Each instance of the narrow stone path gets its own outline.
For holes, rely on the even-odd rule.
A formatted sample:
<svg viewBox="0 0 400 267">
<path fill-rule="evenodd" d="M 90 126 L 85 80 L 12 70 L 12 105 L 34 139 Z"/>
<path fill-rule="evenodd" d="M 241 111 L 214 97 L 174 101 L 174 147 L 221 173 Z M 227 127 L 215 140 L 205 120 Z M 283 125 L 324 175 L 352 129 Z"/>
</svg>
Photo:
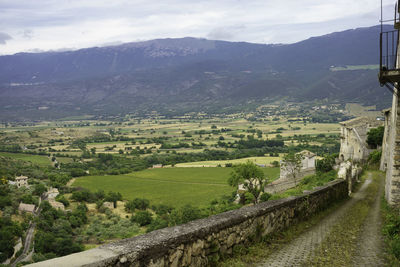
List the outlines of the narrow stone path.
<svg viewBox="0 0 400 267">
<path fill-rule="evenodd" d="M 383 237 L 381 233 L 381 218 L 380 211 L 381 197 L 383 193 L 384 187 L 383 183 L 381 182 L 378 194 L 377 194 L 373 205 L 364 223 L 360 238 L 358 244 L 358 249 L 353 260 L 353 266 L 384 266 L 383 255 L 384 251 L 383 250 L 384 244 Z"/>
<path fill-rule="evenodd" d="M 261 267 L 286 266 L 303 266 L 306 260 L 314 255 L 314 250 L 318 248 L 321 243 L 328 235 L 332 227 L 340 222 L 353 205 L 366 196 L 366 189 L 372 180 L 370 172 L 369 176 L 357 193 L 354 194 L 352 198 L 339 208 L 320 221 L 320 222 L 279 250 L 270 255 L 266 260 L 257 265 Z M 354 266 L 384 266 L 379 256 L 382 246 L 380 236 L 379 208 L 381 192 L 380 191 L 370 212 L 368 219 L 366 219 L 362 233 L 362 238 L 359 242 L 360 246 L 360 250 L 354 259 Z"/>
</svg>

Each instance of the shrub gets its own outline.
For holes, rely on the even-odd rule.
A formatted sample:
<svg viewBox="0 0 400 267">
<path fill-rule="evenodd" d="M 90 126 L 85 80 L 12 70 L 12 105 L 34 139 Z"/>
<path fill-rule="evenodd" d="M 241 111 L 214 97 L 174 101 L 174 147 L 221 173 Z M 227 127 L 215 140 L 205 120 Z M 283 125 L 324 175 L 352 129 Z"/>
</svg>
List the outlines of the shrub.
<svg viewBox="0 0 400 267">
<path fill-rule="evenodd" d="M 147 233 L 155 230 L 160 229 L 167 227 L 168 227 L 168 222 L 165 220 L 158 217 L 150 223 L 147 227 L 146 231 Z"/>
<path fill-rule="evenodd" d="M 260 197 L 260 202 L 264 202 L 269 200 L 272 195 L 268 193 L 263 193 Z"/>
<path fill-rule="evenodd" d="M 152 222 L 152 218 L 151 214 L 147 211 L 139 211 L 133 216 L 131 218 L 132 221 L 137 223 L 141 226 L 144 226 L 150 224 Z"/>
<path fill-rule="evenodd" d="M 279 167 L 280 165 L 278 161 L 273 161 L 272 164 L 273 167 Z"/>
<path fill-rule="evenodd" d="M 399 260 L 400 260 L 400 239 L 397 235 L 390 243 L 390 249 L 392 254 Z"/>
<path fill-rule="evenodd" d="M 152 211 L 153 209 L 155 213 L 160 216 L 171 213 L 171 212 L 173 209 L 172 207 L 162 204 L 158 204 L 160 205 L 153 205 L 152 207 Z"/>
<path fill-rule="evenodd" d="M 375 148 L 382 145 L 383 138 L 384 132 L 384 127 L 382 126 L 375 128 L 369 130 L 367 134 L 367 143 L 370 147 Z"/>
<path fill-rule="evenodd" d="M 382 153 L 382 151 L 381 150 L 377 150 L 372 152 L 371 152 L 368 158 L 368 162 L 371 164 L 379 164 L 380 162 L 381 157 Z"/>
<path fill-rule="evenodd" d="M 136 198 L 133 200 L 128 201 L 125 205 L 125 210 L 128 212 L 134 212 L 135 209 L 144 210 L 145 210 L 149 207 L 150 203 L 149 200 L 145 199 Z"/>
<path fill-rule="evenodd" d="M 244 196 L 245 200 L 245 204 L 248 204 L 253 203 L 255 198 L 254 197 L 250 192 L 245 192 Z"/>
<path fill-rule="evenodd" d="M 316 163 L 316 171 L 319 172 L 328 172 L 332 170 L 334 165 L 335 165 L 335 157 L 332 155 L 331 155 L 319 160 L 317 160 Z"/>
<path fill-rule="evenodd" d="M 59 195 L 56 197 L 56 201 L 58 201 L 64 204 L 65 207 L 68 207 L 70 203 L 69 202 L 64 195 Z"/>
<path fill-rule="evenodd" d="M 194 207 L 189 204 L 186 205 L 179 209 L 173 210 L 170 217 L 171 219 L 171 224 L 173 225 L 177 225 L 189 222 L 190 221 L 202 218 L 204 217 L 200 209 L 196 207 Z"/>
</svg>

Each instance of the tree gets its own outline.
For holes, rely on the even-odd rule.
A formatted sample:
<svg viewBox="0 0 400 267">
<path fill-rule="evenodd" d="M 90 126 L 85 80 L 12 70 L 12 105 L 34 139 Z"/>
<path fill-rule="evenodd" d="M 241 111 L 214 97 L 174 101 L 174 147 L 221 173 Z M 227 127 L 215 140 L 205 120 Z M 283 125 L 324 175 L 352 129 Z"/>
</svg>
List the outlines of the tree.
<svg viewBox="0 0 400 267">
<path fill-rule="evenodd" d="M 47 189 L 45 185 L 41 183 L 39 183 L 34 186 L 33 194 L 39 196 L 41 196 L 45 191 L 46 193 Z"/>
<path fill-rule="evenodd" d="M 140 226 L 144 226 L 150 224 L 152 222 L 152 218 L 151 213 L 150 213 L 147 211 L 138 211 L 135 215 L 131 217 L 131 221 L 134 222 L 138 223 Z"/>
<path fill-rule="evenodd" d="M 264 188 L 268 181 L 268 180 L 264 175 L 263 170 L 250 161 L 245 162 L 247 163 L 240 164 L 233 167 L 233 171 L 230 176 L 228 180 L 228 184 L 236 187 L 241 183 L 247 191 L 254 196 L 254 203 L 258 203 L 260 194 L 264 192 Z"/>
<path fill-rule="evenodd" d="M 334 165 L 335 165 L 335 156 L 337 155 L 330 155 L 320 160 L 317 160 L 316 163 L 316 171 L 319 172 L 328 172 L 332 170 Z"/>
<path fill-rule="evenodd" d="M 283 158 L 283 160 L 281 164 L 282 166 L 292 178 L 294 181 L 296 186 L 296 179 L 298 175 L 300 172 L 302 166 L 302 162 L 303 156 L 299 153 L 287 153 Z"/>
<path fill-rule="evenodd" d="M 377 148 L 377 147 L 382 145 L 383 138 L 384 132 L 384 127 L 382 126 L 379 127 L 370 129 L 367 134 L 367 141 L 366 141 L 369 146 L 373 148 Z"/>
</svg>

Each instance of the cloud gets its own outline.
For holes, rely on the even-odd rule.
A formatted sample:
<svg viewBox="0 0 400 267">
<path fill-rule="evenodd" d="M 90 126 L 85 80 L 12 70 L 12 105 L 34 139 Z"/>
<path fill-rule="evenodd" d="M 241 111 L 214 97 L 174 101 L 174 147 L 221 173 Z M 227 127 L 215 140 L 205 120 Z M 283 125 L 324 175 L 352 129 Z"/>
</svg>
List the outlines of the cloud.
<svg viewBox="0 0 400 267">
<path fill-rule="evenodd" d="M 0 32 L 0 44 L 1 44 L 5 45 L 7 41 L 13 39 L 11 36 L 6 33 L 4 33 Z"/>
<path fill-rule="evenodd" d="M 239 34 L 247 28 L 243 25 L 239 25 L 237 26 L 217 27 L 212 30 L 207 34 L 207 38 L 215 40 L 232 40 Z"/>
<path fill-rule="evenodd" d="M 22 33 L 24 38 L 27 39 L 32 39 L 33 35 L 33 31 L 29 29 L 27 29 L 22 32 L 24 33 Z"/>
<path fill-rule="evenodd" d="M 372 0 L 326 0 L 322 1 L 308 0 L 253 0 L 249 1 L 241 0 L 190 0 L 112 0 L 42 0 L 38 1 L 26 0 L 0 0 L 0 21 L 1 29 L 14 37 L 12 43 L 0 35 L 1 53 L 14 53 L 33 49 L 54 50 L 66 47 L 80 48 L 149 39 L 183 37 L 187 36 L 234 41 L 243 41 L 261 43 L 291 43 L 322 34 L 352 28 L 377 25 L 380 15 L 380 1 Z M 385 14 L 384 19 L 392 18 L 394 9 L 393 0 L 383 0 Z"/>
</svg>

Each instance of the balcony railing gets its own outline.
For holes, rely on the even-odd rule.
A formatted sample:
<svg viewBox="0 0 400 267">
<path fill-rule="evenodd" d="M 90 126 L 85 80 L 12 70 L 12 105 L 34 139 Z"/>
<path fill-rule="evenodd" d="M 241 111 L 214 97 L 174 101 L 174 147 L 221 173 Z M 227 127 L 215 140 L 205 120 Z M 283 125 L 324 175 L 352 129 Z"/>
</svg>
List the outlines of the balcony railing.
<svg viewBox="0 0 400 267">
<path fill-rule="evenodd" d="M 383 70 L 391 70 L 398 69 L 396 65 L 398 61 L 397 48 L 398 30 L 392 30 L 394 31 L 382 32 L 380 35 L 380 69 Z"/>
<path fill-rule="evenodd" d="M 395 82 L 400 82 L 400 66 L 397 65 L 400 59 L 397 51 L 398 45 L 398 39 L 399 37 L 398 30 L 392 30 L 394 31 L 380 32 L 380 67 L 379 80 L 382 86 L 388 83 L 392 84 Z"/>
</svg>

